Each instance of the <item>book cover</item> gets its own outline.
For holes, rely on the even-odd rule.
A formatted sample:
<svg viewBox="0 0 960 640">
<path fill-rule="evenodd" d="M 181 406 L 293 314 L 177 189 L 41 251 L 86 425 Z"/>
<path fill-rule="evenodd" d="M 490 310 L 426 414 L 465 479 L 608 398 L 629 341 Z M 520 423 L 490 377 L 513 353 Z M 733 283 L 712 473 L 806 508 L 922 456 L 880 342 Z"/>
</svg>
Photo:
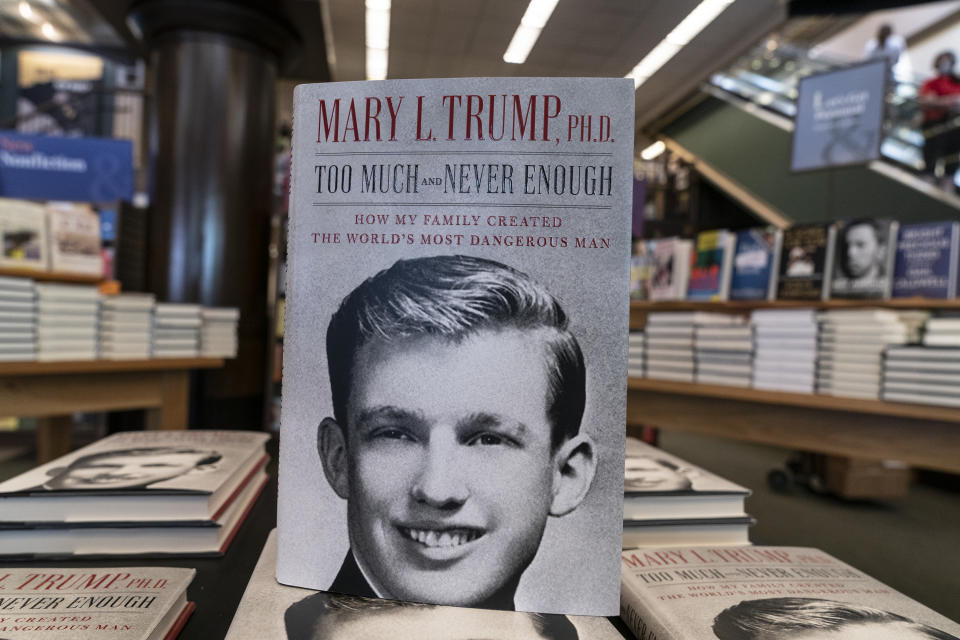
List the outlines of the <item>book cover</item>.
<svg viewBox="0 0 960 640">
<path fill-rule="evenodd" d="M 481 638 L 493 640 L 618 640 L 624 637 L 609 621 L 600 617 L 571 616 L 449 607 L 342 595 L 283 585 L 276 581 L 277 534 L 275 529 L 267 539 L 227 633 L 226 640 L 259 640 L 269 638 L 286 638 L 290 640 L 340 640 L 364 638 L 394 638 L 398 640 L 420 640 L 426 638 Z"/>
<path fill-rule="evenodd" d="M 89 205 L 66 202 L 52 202 L 47 204 L 50 229 L 50 267 L 53 271 L 94 275 L 103 275 L 103 262 L 101 251 L 100 219 Z"/>
<path fill-rule="evenodd" d="M 268 434 L 242 431 L 186 430 L 182 431 L 137 431 L 117 433 L 0 483 L 0 522 L 44 522 L 194 520 L 209 519 L 237 487 L 261 463 Z"/>
<path fill-rule="evenodd" d="M 284 584 L 421 602 L 596 615 L 615 614 L 618 588 L 627 356 L 633 84 L 623 79 L 480 79 L 304 84 L 294 91 L 294 126 L 278 516 L 278 579 Z"/>
<path fill-rule="evenodd" d="M 195 568 L 141 567 L 49 568 L 17 567 L 0 569 L 0 636 L 6 640 L 90 640 L 108 637 L 118 640 L 171 640 L 176 637 L 193 610 L 193 603 L 187 601 L 186 589 L 196 574 Z"/>
<path fill-rule="evenodd" d="M 833 298 L 890 298 L 893 284 L 894 261 L 899 223 L 890 219 L 874 219 L 862 218 L 835 222 L 836 238 L 834 248 L 835 254 L 829 296 Z"/>
<path fill-rule="evenodd" d="M 4 198 L 0 198 L 0 266 L 21 269 L 46 270 L 48 266 L 47 232 L 46 211 L 43 205 L 28 201 Z"/>
<path fill-rule="evenodd" d="M 678 238 L 667 238 L 659 240 L 651 241 L 652 257 L 650 294 L 651 300 L 678 300 L 686 297 L 689 280 L 689 261 L 692 248 L 692 241 Z"/>
<path fill-rule="evenodd" d="M 687 297 L 692 300 L 722 301 L 727 299 L 729 292 L 735 242 L 735 236 L 728 231 L 723 229 L 700 232 L 697 236 L 694 250 L 691 259 L 690 276 L 687 293 Z"/>
<path fill-rule="evenodd" d="M 957 640 L 960 626 L 858 570 L 815 548 L 759 547 L 681 547 L 623 552 L 621 616 L 639 640 L 760 640 L 829 640 L 930 640 Z"/>
<path fill-rule="evenodd" d="M 776 293 L 777 264 L 780 254 L 782 239 L 782 231 L 773 227 L 761 227 L 741 231 L 736 234 L 736 246 L 733 263 L 733 271 L 730 288 L 730 300 L 773 300 Z"/>
<path fill-rule="evenodd" d="M 937 222 L 901 225 L 899 232 L 893 276 L 893 298 L 916 296 L 939 299 L 955 297 L 958 293 L 958 270 L 960 266 L 960 222 Z"/>
<path fill-rule="evenodd" d="M 653 263 L 652 242 L 645 240 L 634 240 L 633 245 L 630 273 L 630 297 L 634 300 L 649 300 Z"/>
<path fill-rule="evenodd" d="M 835 230 L 832 224 L 797 225 L 783 231 L 777 290 L 777 299 L 818 300 L 825 299 L 827 292 L 827 277 L 831 273 Z"/>
</svg>

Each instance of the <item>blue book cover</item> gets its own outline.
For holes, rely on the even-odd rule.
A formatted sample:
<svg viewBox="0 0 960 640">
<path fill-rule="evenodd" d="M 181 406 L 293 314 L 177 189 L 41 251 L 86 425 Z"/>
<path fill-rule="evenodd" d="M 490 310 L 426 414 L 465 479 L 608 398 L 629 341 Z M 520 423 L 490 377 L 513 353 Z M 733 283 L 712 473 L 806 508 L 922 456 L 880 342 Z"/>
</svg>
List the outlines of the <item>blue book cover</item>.
<svg viewBox="0 0 960 640">
<path fill-rule="evenodd" d="M 738 232 L 736 238 L 736 246 L 730 292 L 730 300 L 765 300 L 769 298 L 771 279 L 776 272 L 774 265 L 778 252 L 778 242 L 779 232 L 773 227 L 750 229 Z"/>
<path fill-rule="evenodd" d="M 906 224 L 900 227 L 894 268 L 893 297 L 922 297 L 942 299 L 958 296 L 958 244 L 960 240 L 960 224 L 953 222 L 932 223 Z"/>
</svg>

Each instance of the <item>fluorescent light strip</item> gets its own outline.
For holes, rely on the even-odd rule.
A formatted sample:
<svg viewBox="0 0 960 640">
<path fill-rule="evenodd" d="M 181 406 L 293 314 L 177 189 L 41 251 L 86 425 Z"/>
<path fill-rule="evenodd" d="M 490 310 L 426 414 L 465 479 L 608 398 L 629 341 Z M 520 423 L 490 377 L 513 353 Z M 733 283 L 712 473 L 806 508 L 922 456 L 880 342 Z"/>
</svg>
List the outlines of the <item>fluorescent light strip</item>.
<svg viewBox="0 0 960 640">
<path fill-rule="evenodd" d="M 633 79 L 636 89 L 662 67 L 726 9 L 735 0 L 702 0 L 666 37 L 637 64 L 626 77 Z"/>
<path fill-rule="evenodd" d="M 643 160 L 650 161 L 658 157 L 666 150 L 666 146 L 664 142 L 659 140 L 642 150 L 640 154 Z"/>
<path fill-rule="evenodd" d="M 366 0 L 365 9 L 366 79 L 371 80 L 381 80 L 387 78 L 391 0 Z"/>
<path fill-rule="evenodd" d="M 514 35 L 502 59 L 507 63 L 520 64 L 524 63 L 543 29 L 553 12 L 558 0 L 531 0 Z"/>
</svg>

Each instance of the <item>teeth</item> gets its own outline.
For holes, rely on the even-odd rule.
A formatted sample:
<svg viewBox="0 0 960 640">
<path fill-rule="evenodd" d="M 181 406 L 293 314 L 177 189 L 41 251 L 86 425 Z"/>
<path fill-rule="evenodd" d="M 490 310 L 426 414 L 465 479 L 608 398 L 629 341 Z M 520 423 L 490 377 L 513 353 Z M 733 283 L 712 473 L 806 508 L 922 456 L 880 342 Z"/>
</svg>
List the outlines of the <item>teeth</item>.
<svg viewBox="0 0 960 640">
<path fill-rule="evenodd" d="M 406 536 L 415 541 L 428 547 L 452 547 L 459 546 L 477 539 L 481 534 L 472 530 L 463 529 L 455 530 L 422 530 L 401 528 L 401 530 Z"/>
</svg>

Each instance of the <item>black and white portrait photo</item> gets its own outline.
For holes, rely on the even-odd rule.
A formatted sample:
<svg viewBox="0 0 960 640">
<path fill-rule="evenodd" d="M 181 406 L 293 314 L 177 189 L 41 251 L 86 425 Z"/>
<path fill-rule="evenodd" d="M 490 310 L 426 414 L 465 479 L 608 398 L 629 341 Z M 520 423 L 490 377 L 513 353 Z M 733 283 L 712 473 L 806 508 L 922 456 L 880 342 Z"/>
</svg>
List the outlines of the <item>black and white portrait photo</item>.
<svg viewBox="0 0 960 640">
<path fill-rule="evenodd" d="M 703 492 L 729 492 L 738 493 L 745 492 L 744 488 L 704 469 L 635 438 L 627 438 L 624 470 L 624 494 L 656 494 L 661 495 Z"/>
<path fill-rule="evenodd" d="M 836 241 L 836 254 L 831 291 L 834 296 L 883 296 L 891 277 L 890 271 L 892 255 L 891 240 L 896 237 L 895 226 L 892 232 L 891 221 L 887 219 L 858 219 L 839 224 Z"/>
</svg>

